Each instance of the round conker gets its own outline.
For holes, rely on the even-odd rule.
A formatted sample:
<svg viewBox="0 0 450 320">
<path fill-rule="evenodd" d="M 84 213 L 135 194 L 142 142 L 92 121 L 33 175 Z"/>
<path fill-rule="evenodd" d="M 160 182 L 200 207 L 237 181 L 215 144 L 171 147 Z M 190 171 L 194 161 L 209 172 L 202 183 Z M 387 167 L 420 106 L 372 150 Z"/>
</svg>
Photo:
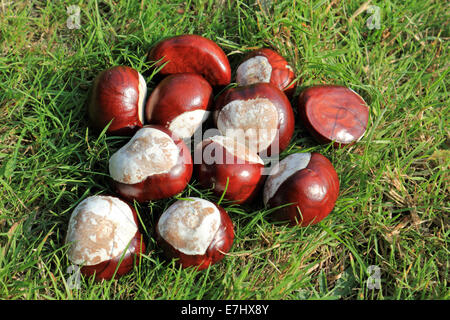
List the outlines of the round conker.
<svg viewBox="0 0 450 320">
<path fill-rule="evenodd" d="M 213 188 L 214 193 L 219 197 L 225 192 L 224 198 L 239 204 L 251 200 L 259 189 L 264 163 L 258 154 L 249 149 L 244 145 L 232 138 L 224 136 L 214 136 L 204 140 L 196 146 L 196 153 L 201 156 L 201 163 L 195 165 L 196 176 L 200 184 L 206 188 Z"/>
<path fill-rule="evenodd" d="M 265 182 L 263 193 L 263 200 L 265 205 L 271 208 L 284 206 L 275 210 L 272 214 L 273 220 L 288 221 L 292 225 L 298 224 L 304 226 L 316 224 L 326 217 L 333 209 L 339 193 L 339 181 L 338 176 L 333 166 L 329 160 L 319 153 L 314 152 L 312 153 L 296 153 L 288 156 L 277 164 L 270 172 Z"/>
<path fill-rule="evenodd" d="M 112 155 L 109 161 L 109 172 L 117 191 L 121 196 L 130 201 L 135 200 L 139 202 L 143 202 L 171 197 L 183 191 L 191 178 L 193 169 L 191 154 L 184 141 L 174 135 L 165 127 L 154 125 L 147 125 L 136 132 L 129 142 Z"/>
<path fill-rule="evenodd" d="M 224 256 L 231 249 L 234 237 L 233 224 L 226 211 L 218 205 L 206 200 L 194 197 L 190 197 L 183 200 L 178 200 L 173 204 L 161 215 L 156 226 L 156 237 L 159 244 L 168 258 L 177 258 L 176 262 L 184 268 L 193 266 L 201 270 L 206 268 L 220 261 Z"/>
<path fill-rule="evenodd" d="M 146 120 L 148 123 L 157 124 L 165 126 L 181 139 L 190 138 L 208 117 L 209 113 L 208 109 L 212 101 L 212 88 L 208 82 L 200 75 L 192 73 L 181 73 L 168 76 L 160 82 L 151 94 L 147 101 L 145 110 Z"/>
<path fill-rule="evenodd" d="M 260 48 L 262 49 L 255 50 L 246 55 L 243 61 L 238 67 L 236 73 L 236 82 L 242 86 L 258 83 L 270 83 L 274 85 L 284 92 L 287 96 L 291 96 L 294 92 L 296 83 L 294 81 L 295 75 L 293 69 L 284 58 L 275 51 L 267 48 Z"/>
<path fill-rule="evenodd" d="M 138 228 L 138 219 L 135 209 L 127 203 L 115 197 L 109 196 L 90 196 L 78 204 L 72 213 L 69 222 L 65 243 L 69 244 L 68 257 L 70 262 L 81 267 L 80 272 L 87 276 L 95 275 L 96 280 L 117 278 L 129 272 L 138 261 L 139 255 L 145 251 L 145 246 Z"/>
<path fill-rule="evenodd" d="M 131 135 L 144 125 L 144 100 L 146 96 L 147 90 L 146 82 L 140 73 L 132 68 L 125 66 L 115 66 L 99 73 L 93 83 L 90 93 L 88 108 L 89 119 L 94 128 L 98 130 L 102 130 L 111 122 L 107 130 L 108 133 L 116 135 Z"/>
<path fill-rule="evenodd" d="M 229 84 L 231 80 L 231 68 L 227 56 L 219 46 L 214 41 L 198 35 L 180 35 L 160 41 L 150 51 L 147 58 L 149 61 L 156 62 L 155 67 L 159 67 L 165 64 L 159 72 L 162 76 L 178 73 L 196 73 L 201 75 L 213 86 L 225 86 Z"/>
<path fill-rule="evenodd" d="M 269 155 L 275 155 L 284 150 L 289 144 L 294 131 L 294 114 L 289 101 L 285 94 L 276 87 L 268 83 L 258 83 L 250 85 L 228 89 L 219 96 L 216 102 L 214 116 L 215 123 L 219 131 L 224 135 L 239 139 L 251 149 L 260 154 Z"/>
<path fill-rule="evenodd" d="M 305 89 L 300 95 L 298 99 L 298 109 L 300 117 L 306 128 L 317 141 L 321 143 L 327 143 L 334 142 L 334 146 L 343 146 L 348 145 L 360 140 L 365 133 L 368 123 L 369 109 L 362 97 L 352 90 L 346 87 L 329 85 L 315 86 Z"/>
</svg>

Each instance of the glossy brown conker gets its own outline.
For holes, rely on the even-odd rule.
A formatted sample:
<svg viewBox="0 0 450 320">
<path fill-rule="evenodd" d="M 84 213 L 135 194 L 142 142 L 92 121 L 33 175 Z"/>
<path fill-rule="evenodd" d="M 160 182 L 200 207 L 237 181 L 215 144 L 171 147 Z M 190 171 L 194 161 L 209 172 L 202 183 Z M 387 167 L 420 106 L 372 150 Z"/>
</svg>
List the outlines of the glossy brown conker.
<svg viewBox="0 0 450 320">
<path fill-rule="evenodd" d="M 333 166 L 329 160 L 319 153 L 314 152 L 312 153 L 299 153 L 291 154 L 281 161 L 270 172 L 265 182 L 263 194 L 263 200 L 265 205 L 271 208 L 281 207 L 272 212 L 273 220 L 282 221 L 287 221 L 292 225 L 306 226 L 316 224 L 325 218 L 333 209 L 339 193 L 339 181 L 338 176 Z"/>
<path fill-rule="evenodd" d="M 229 252 L 233 244 L 234 236 L 233 223 L 227 212 L 220 206 L 207 200 L 194 197 L 190 197 L 182 200 L 178 200 L 167 209 L 160 217 L 156 226 L 156 238 L 159 245 L 163 250 L 164 254 L 170 259 L 175 258 L 177 263 L 184 268 L 189 267 L 195 267 L 199 270 L 205 269 L 223 259 L 225 255 Z"/>
<path fill-rule="evenodd" d="M 333 142 L 335 147 L 340 147 L 353 144 L 362 138 L 366 130 L 368 124 L 369 110 L 368 106 L 359 94 L 347 87 L 331 85 L 322 85 L 307 88 L 299 95 L 298 102 L 298 109 L 300 117 L 303 123 L 312 136 L 320 143 L 328 143 Z"/>
<path fill-rule="evenodd" d="M 236 75 L 236 82 L 240 85 L 246 85 L 263 82 L 264 83 L 270 83 L 274 85 L 284 92 L 290 98 L 294 92 L 296 84 L 295 80 L 295 74 L 293 68 L 288 63 L 280 54 L 273 50 L 268 48 L 262 48 L 249 52 L 237 68 Z"/>
<path fill-rule="evenodd" d="M 208 117 L 210 112 L 209 109 L 213 99 L 213 93 L 211 85 L 200 75 L 192 73 L 180 73 L 168 76 L 162 80 L 152 92 L 146 104 L 145 113 L 147 123 L 162 125 L 171 130 L 174 134 L 183 139 L 190 138 Z"/>
<path fill-rule="evenodd" d="M 81 267 L 80 272 L 84 275 L 89 276 L 94 275 L 96 280 L 117 278 L 127 273 L 138 263 L 140 254 L 144 252 L 146 247 L 138 227 L 138 220 L 136 210 L 127 203 L 115 197 L 101 195 L 103 196 L 90 196 L 77 205 L 71 215 L 65 241 L 69 245 L 68 256 L 70 262 Z"/>
<path fill-rule="evenodd" d="M 147 125 L 137 131 L 135 135 L 125 145 L 112 155 L 109 161 L 109 172 L 116 191 L 125 199 L 131 201 L 145 202 L 153 200 L 157 200 L 171 197 L 183 191 L 186 187 L 191 178 L 193 170 L 193 165 L 190 152 L 183 140 L 172 134 L 172 132 L 163 126 L 155 125 Z"/>
<path fill-rule="evenodd" d="M 213 136 L 202 141 L 196 148 L 196 152 L 201 158 L 201 162 L 194 167 L 197 179 L 204 188 L 211 188 L 216 195 L 220 196 L 225 192 L 224 198 L 239 204 L 246 202 L 251 201 L 260 188 L 264 163 L 257 153 L 253 152 L 244 145 L 229 137 L 223 136 Z"/>
<path fill-rule="evenodd" d="M 213 87 L 229 85 L 231 78 L 231 68 L 227 57 L 223 50 L 213 41 L 204 37 L 197 35 L 178 35 L 158 42 L 150 51 L 147 58 L 150 61 L 156 63 L 155 68 L 163 66 L 159 73 L 164 76 L 179 73 L 194 73 L 202 75 Z"/>
<path fill-rule="evenodd" d="M 269 83 L 258 83 L 250 85 L 232 88 L 225 91 L 218 97 L 215 104 L 214 119 L 216 126 L 222 135 L 230 136 L 234 138 L 240 138 L 244 144 L 261 155 L 268 156 L 276 155 L 285 149 L 289 144 L 293 135 L 295 122 L 294 115 L 290 102 L 284 93 L 276 87 Z"/>
<path fill-rule="evenodd" d="M 90 90 L 88 105 L 88 112 L 90 123 L 96 130 L 101 131 L 111 122 L 106 132 L 113 135 L 124 135 L 128 136 L 133 134 L 144 125 L 144 102 L 147 91 L 146 83 L 142 75 L 137 71 L 130 67 L 124 66 L 115 66 L 99 73 L 95 79 Z"/>
</svg>

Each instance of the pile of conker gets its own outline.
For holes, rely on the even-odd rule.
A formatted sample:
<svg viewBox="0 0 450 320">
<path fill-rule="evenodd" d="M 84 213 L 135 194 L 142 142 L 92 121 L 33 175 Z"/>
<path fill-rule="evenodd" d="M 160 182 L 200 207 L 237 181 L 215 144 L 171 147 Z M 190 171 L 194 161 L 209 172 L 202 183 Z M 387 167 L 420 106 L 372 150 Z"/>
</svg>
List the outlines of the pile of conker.
<svg viewBox="0 0 450 320">
<path fill-rule="evenodd" d="M 101 72 L 94 81 L 91 89 L 88 106 L 90 125 L 111 135 L 129 136 L 129 140 L 109 158 L 109 177 L 116 195 L 97 195 L 86 198 L 77 205 L 70 218 L 66 239 L 69 246 L 68 257 L 72 263 L 82 266 L 81 272 L 86 275 L 94 275 L 97 280 L 118 277 L 130 271 L 145 249 L 136 212 L 131 203 L 135 201 L 141 203 L 174 197 L 183 191 L 194 176 L 203 188 L 212 190 L 216 195 L 238 204 L 247 203 L 260 199 L 266 207 L 271 208 L 273 220 L 286 221 L 291 225 L 307 226 L 318 223 L 333 210 L 339 191 L 339 178 L 331 162 L 319 153 L 294 153 L 287 156 L 264 175 L 265 159 L 278 155 L 289 146 L 295 129 L 295 117 L 291 102 L 297 83 L 293 69 L 284 58 L 272 49 L 264 48 L 250 52 L 235 70 L 235 86 L 230 86 L 233 74 L 226 53 L 214 42 L 198 35 L 180 35 L 160 41 L 148 53 L 147 60 L 159 69 L 158 76 L 161 80 L 149 95 L 144 77 L 138 71 L 126 66 L 116 66 Z M 234 236 L 233 222 L 225 209 L 216 203 L 201 198 L 191 197 L 178 200 L 160 215 L 155 228 L 156 240 L 168 258 L 174 258 L 183 267 L 197 267 L 200 271 L 221 260 L 232 247 Z M 338 147 L 355 143 L 364 135 L 368 121 L 368 107 L 362 98 L 349 88 L 331 85 L 307 87 L 298 97 L 298 115 L 302 125 L 321 143 L 332 143 Z M 204 123 L 215 127 L 215 134 L 196 141 L 192 153 L 188 146 L 192 138 L 202 133 Z"/>
</svg>

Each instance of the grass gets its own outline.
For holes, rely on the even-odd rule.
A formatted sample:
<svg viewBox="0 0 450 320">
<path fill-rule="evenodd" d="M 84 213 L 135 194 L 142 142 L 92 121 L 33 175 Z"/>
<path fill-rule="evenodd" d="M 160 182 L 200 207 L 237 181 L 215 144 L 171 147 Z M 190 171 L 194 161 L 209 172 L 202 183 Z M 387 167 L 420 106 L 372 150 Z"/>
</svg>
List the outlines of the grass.
<svg viewBox="0 0 450 320">
<path fill-rule="evenodd" d="M 2 1 L 0 11 L 0 299 L 449 299 L 448 281 L 449 267 L 449 141 L 448 72 L 449 6 L 443 1 L 372 1 L 380 10 L 380 28 L 369 29 L 366 23 L 370 16 L 362 1 L 219 1 Z M 258 204 L 243 206 L 222 202 L 235 223 L 236 239 L 231 252 L 222 262 L 205 271 L 183 270 L 164 259 L 152 236 L 156 217 L 176 199 L 169 199 L 136 206 L 148 241 L 148 250 L 134 271 L 118 280 L 98 282 L 80 276 L 80 289 L 71 289 L 69 284 L 77 274 L 70 270 L 63 241 L 71 212 L 81 200 L 92 194 L 113 192 L 107 182 L 107 159 L 126 139 L 95 134 L 87 125 L 86 99 L 90 85 L 98 72 L 110 66 L 126 64 L 146 74 L 150 68 L 144 57 L 151 46 L 162 38 L 183 33 L 200 34 L 217 42 L 226 52 L 234 69 L 246 51 L 263 46 L 273 46 L 291 62 L 302 82 L 297 91 L 314 84 L 332 83 L 350 86 L 364 97 L 370 106 L 369 128 L 364 138 L 353 147 L 336 150 L 327 145 L 317 145 L 298 122 L 291 145 L 281 156 L 300 151 L 319 151 L 333 162 L 340 178 L 341 192 L 333 212 L 320 224 L 306 228 L 293 228 L 268 222 L 269 211 Z M 208 190 L 202 190 L 194 179 L 180 197 L 196 196 L 218 201 Z M 68 29 L 67 7 L 74 4 L 80 7 L 80 29 Z M 375 275 L 371 266 L 378 266 L 381 289 L 371 289 L 368 281 Z M 148 88 L 155 87 L 151 75 L 146 75 Z"/>
</svg>

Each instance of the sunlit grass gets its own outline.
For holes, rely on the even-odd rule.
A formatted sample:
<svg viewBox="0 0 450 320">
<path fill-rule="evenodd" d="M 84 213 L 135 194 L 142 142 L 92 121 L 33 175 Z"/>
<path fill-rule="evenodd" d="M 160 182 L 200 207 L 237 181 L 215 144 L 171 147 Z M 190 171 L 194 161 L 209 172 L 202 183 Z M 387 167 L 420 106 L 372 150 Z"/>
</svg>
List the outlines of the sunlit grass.
<svg viewBox="0 0 450 320">
<path fill-rule="evenodd" d="M 448 23 L 443 14 L 449 7 L 442 1 L 385 1 L 372 3 L 380 8 L 380 28 L 369 29 L 366 24 L 371 14 L 363 10 L 356 16 L 362 1 L 273 1 L 267 8 L 259 1 L 92 1 L 80 3 L 80 29 L 67 29 L 67 5 L 59 1 L 19 1 L 0 8 L 0 299 L 409 299 L 448 299 L 449 179 L 448 127 Z M 258 203 L 242 206 L 222 202 L 235 224 L 236 237 L 233 248 L 223 261 L 205 271 L 183 270 L 164 258 L 153 237 L 153 229 L 158 215 L 176 199 L 169 199 L 136 206 L 148 241 L 147 250 L 138 267 L 120 280 L 98 282 L 80 276 L 79 289 L 70 288 L 68 282 L 71 275 L 64 240 L 68 220 L 74 207 L 88 195 L 112 192 L 107 180 L 109 156 L 127 139 L 96 134 L 87 125 L 86 99 L 93 79 L 98 72 L 113 65 L 129 65 L 144 74 L 150 89 L 156 86 L 145 58 L 149 48 L 161 38 L 184 33 L 200 34 L 217 42 L 227 53 L 233 68 L 249 49 L 269 45 L 284 55 L 296 70 L 300 84 L 297 94 L 306 86 L 329 83 L 346 85 L 359 92 L 370 105 L 369 127 L 363 139 L 352 147 L 341 149 L 316 144 L 297 121 L 295 134 L 290 147 L 281 156 L 300 151 L 320 151 L 334 163 L 340 179 L 340 196 L 332 213 L 321 224 L 301 229 L 270 223 L 270 212 Z M 193 181 L 179 197 L 196 196 L 215 201 L 219 199 Z M 381 289 L 369 289 L 370 266 L 380 267 Z"/>
</svg>

